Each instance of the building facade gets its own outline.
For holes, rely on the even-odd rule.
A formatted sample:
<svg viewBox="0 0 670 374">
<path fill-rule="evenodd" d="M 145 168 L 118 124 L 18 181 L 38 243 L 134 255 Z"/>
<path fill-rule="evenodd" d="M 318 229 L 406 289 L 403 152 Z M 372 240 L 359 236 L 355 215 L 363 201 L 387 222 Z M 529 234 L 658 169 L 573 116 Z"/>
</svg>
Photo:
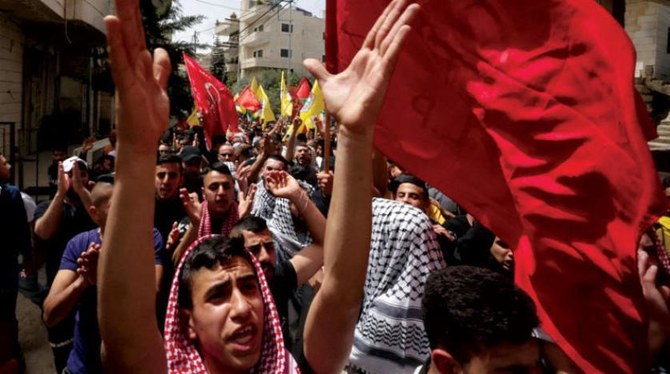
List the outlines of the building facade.
<svg viewBox="0 0 670 374">
<path fill-rule="evenodd" d="M 109 79 L 102 78 L 101 74 L 105 69 L 105 28 L 103 17 L 114 12 L 112 0 L 0 0 L 0 124 L 0 151 L 14 157 L 24 157 L 37 151 L 79 141 L 83 137 L 111 127 L 113 112 L 113 88 Z M 20 173 L 21 163 L 16 169 Z"/>
<path fill-rule="evenodd" d="M 239 77 L 246 78 L 256 75 L 265 70 L 274 69 L 287 70 L 290 74 L 303 75 L 308 74 L 302 63 L 304 59 L 309 58 L 324 59 L 324 40 L 325 20 L 314 15 L 307 11 L 293 6 L 291 1 L 266 1 L 242 0 L 240 17 L 231 17 L 217 25 L 216 33 L 219 37 L 226 38 L 225 42 L 228 49 L 228 56 L 233 56 L 236 52 L 237 59 L 231 58 L 227 65 L 228 71 L 236 71 Z"/>
</svg>

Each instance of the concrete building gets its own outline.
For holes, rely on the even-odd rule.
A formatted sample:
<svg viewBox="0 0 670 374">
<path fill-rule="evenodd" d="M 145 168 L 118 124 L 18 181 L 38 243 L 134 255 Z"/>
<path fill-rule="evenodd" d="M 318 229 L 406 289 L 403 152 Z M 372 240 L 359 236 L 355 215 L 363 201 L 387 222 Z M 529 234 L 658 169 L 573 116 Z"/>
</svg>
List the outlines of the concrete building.
<svg viewBox="0 0 670 374">
<path fill-rule="evenodd" d="M 225 61 L 225 66 L 227 81 L 235 81 L 239 73 L 239 39 L 240 21 L 236 14 L 232 13 L 230 17 L 223 21 L 217 21 L 215 28 L 215 32 L 218 37 L 225 39 L 222 41 L 220 40 L 221 53 L 223 53 Z M 217 53 L 220 51 L 213 51 L 213 53 Z"/>
<path fill-rule="evenodd" d="M 111 0 L 0 0 L 0 124 L 0 152 L 26 160 L 26 156 L 40 154 L 36 151 L 49 149 L 57 142 L 71 144 L 92 133 L 108 131 L 113 115 L 113 89 L 109 75 L 104 75 L 105 59 L 105 38 L 103 17 L 114 12 Z M 17 184 L 38 185 L 36 177 L 17 178 Z M 22 163 L 15 163 L 18 174 L 23 174 Z"/>
<path fill-rule="evenodd" d="M 230 56 L 237 47 L 238 60 L 231 60 L 230 71 L 238 71 L 240 78 L 250 77 L 268 69 L 281 69 L 297 75 L 308 75 L 301 62 L 306 58 L 324 59 L 324 36 L 325 20 L 316 16 L 305 10 L 292 6 L 290 2 L 282 1 L 266 1 L 242 0 L 239 19 L 231 17 L 217 26 L 216 32 L 219 37 L 228 37 L 226 41 L 229 45 Z"/>
</svg>

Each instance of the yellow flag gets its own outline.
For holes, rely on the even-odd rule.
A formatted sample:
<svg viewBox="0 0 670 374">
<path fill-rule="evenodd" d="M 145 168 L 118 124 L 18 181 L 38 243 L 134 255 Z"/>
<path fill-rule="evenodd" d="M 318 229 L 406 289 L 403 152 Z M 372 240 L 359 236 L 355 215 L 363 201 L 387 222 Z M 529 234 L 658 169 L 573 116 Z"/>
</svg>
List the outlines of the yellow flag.
<svg viewBox="0 0 670 374">
<path fill-rule="evenodd" d="M 198 119 L 197 112 L 197 108 L 194 108 L 194 109 L 186 121 L 189 126 L 190 127 L 195 126 L 200 124 L 199 117 Z"/>
<path fill-rule="evenodd" d="M 259 85 L 257 81 L 255 76 L 254 76 L 250 84 L 250 88 L 251 90 L 259 99 L 260 101 L 260 97 L 258 95 Z"/>
<path fill-rule="evenodd" d="M 285 117 L 291 117 L 293 109 L 293 105 L 291 96 L 289 92 L 285 80 L 284 73 L 282 70 L 281 80 L 280 101 L 281 105 L 280 112 L 280 116 Z"/>
<path fill-rule="evenodd" d="M 300 117 L 304 125 L 307 129 L 312 130 L 317 126 L 312 119 L 321 115 L 321 113 L 325 111 L 325 102 L 319 85 L 316 79 L 309 97 L 302 108 L 300 113 Z"/>
<path fill-rule="evenodd" d="M 262 105 L 260 117 L 264 122 L 263 126 L 264 128 L 266 123 L 277 121 L 271 107 L 270 101 L 263 88 L 262 85 L 258 85 L 257 89 L 254 93 L 261 103 Z M 255 77 L 253 82 L 252 80 L 252 85 L 255 81 Z"/>
</svg>

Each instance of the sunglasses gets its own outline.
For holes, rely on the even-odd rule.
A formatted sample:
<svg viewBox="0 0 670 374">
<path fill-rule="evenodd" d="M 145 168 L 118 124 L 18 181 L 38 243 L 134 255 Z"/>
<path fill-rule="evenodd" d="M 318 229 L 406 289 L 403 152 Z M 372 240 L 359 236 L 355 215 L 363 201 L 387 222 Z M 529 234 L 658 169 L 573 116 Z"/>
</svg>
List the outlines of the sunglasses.
<svg viewBox="0 0 670 374">
<path fill-rule="evenodd" d="M 254 254 L 259 253 L 262 246 L 263 247 L 264 247 L 266 251 L 271 252 L 269 251 L 274 251 L 275 247 L 274 242 L 270 241 L 270 242 L 263 243 L 263 242 L 253 245 L 247 246 L 247 250 L 248 250 Z"/>
</svg>

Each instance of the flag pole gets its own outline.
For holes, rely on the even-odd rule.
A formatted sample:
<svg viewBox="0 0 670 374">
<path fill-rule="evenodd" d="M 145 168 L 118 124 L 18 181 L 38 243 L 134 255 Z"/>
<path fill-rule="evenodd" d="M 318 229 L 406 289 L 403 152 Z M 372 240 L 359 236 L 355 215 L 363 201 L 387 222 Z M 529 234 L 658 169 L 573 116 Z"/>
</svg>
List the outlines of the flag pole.
<svg viewBox="0 0 670 374">
<path fill-rule="evenodd" d="M 330 132 L 331 122 L 331 117 L 330 113 L 326 110 L 326 115 L 324 129 L 324 150 L 322 166 L 322 171 L 328 173 L 329 171 L 330 162 L 331 142 L 331 136 Z"/>
</svg>

